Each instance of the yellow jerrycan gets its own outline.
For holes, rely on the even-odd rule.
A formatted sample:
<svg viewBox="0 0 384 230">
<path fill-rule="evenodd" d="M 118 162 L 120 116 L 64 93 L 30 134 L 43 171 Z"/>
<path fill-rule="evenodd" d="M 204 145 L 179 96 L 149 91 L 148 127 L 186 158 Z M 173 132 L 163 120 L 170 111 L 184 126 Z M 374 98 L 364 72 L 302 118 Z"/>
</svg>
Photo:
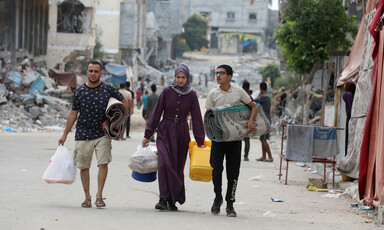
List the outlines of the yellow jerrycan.
<svg viewBox="0 0 384 230">
<path fill-rule="evenodd" d="M 212 168 L 209 161 L 210 161 L 211 141 L 209 140 L 205 140 L 204 143 L 206 147 L 204 148 L 200 148 L 197 146 L 197 142 L 195 140 L 191 140 L 189 144 L 190 167 L 189 176 L 192 180 L 197 181 L 199 181 L 208 182 L 212 180 Z"/>
</svg>

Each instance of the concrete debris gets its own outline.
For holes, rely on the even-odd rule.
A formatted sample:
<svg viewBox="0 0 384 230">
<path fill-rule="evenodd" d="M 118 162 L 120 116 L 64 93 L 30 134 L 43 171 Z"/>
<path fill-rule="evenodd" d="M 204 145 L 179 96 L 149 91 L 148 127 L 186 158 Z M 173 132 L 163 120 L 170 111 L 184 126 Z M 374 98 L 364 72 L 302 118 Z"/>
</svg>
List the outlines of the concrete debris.
<svg viewBox="0 0 384 230">
<path fill-rule="evenodd" d="M 4 66 L 0 62 L 0 132 L 28 132 L 51 131 L 53 127 L 58 127 L 53 130 L 61 129 L 59 127 L 65 128 L 66 120 L 70 110 L 70 97 L 68 93 L 68 86 L 64 86 L 56 85 L 55 81 L 49 77 L 47 70 L 42 67 L 34 66 L 33 61 L 25 59 L 17 64 L 8 64 Z"/>
</svg>

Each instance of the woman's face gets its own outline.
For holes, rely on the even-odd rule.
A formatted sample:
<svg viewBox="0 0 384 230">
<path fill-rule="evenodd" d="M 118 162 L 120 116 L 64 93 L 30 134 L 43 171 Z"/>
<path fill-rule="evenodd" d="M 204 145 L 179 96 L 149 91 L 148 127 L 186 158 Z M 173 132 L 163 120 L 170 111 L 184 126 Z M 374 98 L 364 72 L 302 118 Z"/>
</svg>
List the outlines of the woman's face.
<svg viewBox="0 0 384 230">
<path fill-rule="evenodd" d="M 176 82 L 176 84 L 180 87 L 181 87 L 185 86 L 188 80 L 188 79 L 183 72 L 179 72 L 176 76 L 175 78 Z"/>
</svg>

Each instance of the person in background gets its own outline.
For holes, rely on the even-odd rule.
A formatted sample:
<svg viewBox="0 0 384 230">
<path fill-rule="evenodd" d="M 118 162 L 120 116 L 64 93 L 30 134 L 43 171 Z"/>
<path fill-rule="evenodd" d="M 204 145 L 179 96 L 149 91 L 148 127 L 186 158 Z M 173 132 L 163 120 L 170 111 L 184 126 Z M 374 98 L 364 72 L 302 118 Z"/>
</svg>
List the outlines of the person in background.
<svg viewBox="0 0 384 230">
<path fill-rule="evenodd" d="M 243 139 L 245 143 L 244 152 L 244 161 L 249 161 L 248 154 L 249 156 L 250 144 L 250 138 L 248 137 L 246 137 Z M 245 80 L 243 83 L 242 87 L 250 97 L 252 101 L 252 99 L 250 89 L 250 84 L 249 82 Z"/>
<path fill-rule="evenodd" d="M 134 96 L 134 92 L 131 90 L 130 89 L 130 83 L 128 80 L 126 83 L 126 90 L 130 92 L 131 94 L 132 105 L 130 113 L 132 114 L 134 113 L 134 109 L 133 102 L 135 98 Z M 130 126 L 131 116 L 129 116 L 127 120 L 126 129 L 126 137 L 129 138 L 130 138 L 130 134 L 129 136 L 130 130 Z"/>
<path fill-rule="evenodd" d="M 145 116 L 147 103 L 148 92 L 146 89 L 142 98 L 141 103 L 143 105 L 142 112 L 142 117 L 146 120 Z"/>
<path fill-rule="evenodd" d="M 223 166 L 224 156 L 226 159 L 227 187 L 225 199 L 227 203 L 226 212 L 228 217 L 236 217 L 237 215 L 233 207 L 240 169 L 241 159 L 242 141 L 217 142 L 212 141 L 212 145 L 210 159 L 210 163 L 213 169 L 212 173 L 215 197 L 210 211 L 214 214 L 220 214 L 220 208 L 223 202 L 222 191 L 222 173 L 224 168 Z M 217 107 L 224 106 L 233 104 L 239 102 L 249 105 L 251 107 L 252 111 L 248 124 L 248 131 L 251 132 L 255 130 L 255 125 L 254 121 L 256 117 L 258 109 L 249 96 L 241 87 L 231 86 L 230 82 L 232 77 L 233 71 L 231 67 L 227 65 L 221 65 L 217 67 L 215 74 L 217 82 L 220 86 L 208 92 L 205 108 L 208 109 L 213 109 Z"/>
<path fill-rule="evenodd" d="M 278 102 L 278 107 L 277 112 L 278 110 L 278 116 L 281 117 L 286 104 L 287 95 L 285 91 L 285 87 L 281 87 L 280 90 L 280 95 L 277 100 Z"/>
<path fill-rule="evenodd" d="M 143 75 L 140 79 L 140 89 L 143 93 L 144 91 L 144 83 L 145 79 Z"/>
<path fill-rule="evenodd" d="M 145 117 L 146 121 L 148 122 L 150 118 L 158 100 L 159 96 L 157 93 L 157 88 L 155 84 L 152 84 L 151 87 L 152 94 L 147 97 L 147 103 Z M 153 136 L 149 138 L 151 142 L 155 142 L 155 137 Z"/>
<path fill-rule="evenodd" d="M 72 105 L 62 137 L 58 141 L 58 145 L 64 145 L 68 135 L 77 119 L 75 138 L 75 148 L 73 154 L 73 160 L 76 167 L 80 169 L 80 175 L 83 188 L 85 195 L 85 199 L 80 207 L 87 208 L 92 207 L 90 191 L 90 178 L 89 169 L 91 165 L 92 158 L 94 151 L 97 159 L 98 171 L 98 185 L 95 205 L 99 208 L 106 207 L 103 196 L 103 190 L 107 176 L 108 170 L 108 164 L 112 161 L 111 148 L 112 150 L 111 139 L 103 132 L 102 124 L 107 118 L 105 114 L 109 99 L 112 97 L 122 102 L 128 109 L 128 102 L 118 90 L 112 86 L 105 83 L 100 80 L 102 73 L 102 64 L 96 61 L 90 61 L 87 67 L 87 82 L 81 85 L 75 90 L 73 98 Z"/>
<path fill-rule="evenodd" d="M 128 116 L 127 121 L 130 120 L 130 118 L 133 113 L 133 101 L 131 93 L 126 89 L 126 83 L 121 83 L 120 85 L 120 89 L 119 91 L 124 97 L 128 102 L 129 106 L 128 108 L 129 108 Z M 126 127 L 122 133 L 120 140 L 126 140 L 127 137 L 128 138 L 130 138 L 129 133 L 129 123 L 127 122 Z M 124 133 L 126 130 L 126 138 L 125 137 L 124 139 Z"/>
<path fill-rule="evenodd" d="M 165 80 L 164 75 L 161 75 L 160 82 L 160 86 L 163 87 L 164 86 L 164 82 Z"/>
<path fill-rule="evenodd" d="M 259 95 L 255 100 L 255 102 L 260 104 L 265 114 L 269 120 L 270 121 L 271 121 L 270 112 L 271 104 L 271 100 L 268 94 L 267 93 L 267 83 L 263 82 L 261 82 L 259 86 L 260 87 L 260 91 Z M 269 140 L 269 132 L 260 136 L 260 140 L 262 147 L 262 157 L 258 158 L 257 161 L 269 162 L 273 162 L 273 158 L 271 154 L 270 148 L 268 143 L 267 140 Z M 268 154 L 268 158 L 266 158 L 267 153 Z"/>
<path fill-rule="evenodd" d="M 139 87 L 136 92 L 136 103 L 137 109 L 140 109 L 141 105 L 141 103 L 142 93 L 143 93 L 140 89 Z"/>
<path fill-rule="evenodd" d="M 355 92 L 356 88 L 356 86 L 354 82 L 346 82 L 344 85 L 344 89 L 345 91 L 342 96 L 344 101 L 346 105 L 346 108 L 345 106 L 347 116 L 346 123 L 346 132 L 345 151 L 345 156 L 347 155 L 348 147 L 348 143 L 349 129 L 348 127 L 349 121 L 351 117 L 352 106 Z"/>
<path fill-rule="evenodd" d="M 196 92 L 191 89 L 188 67 L 182 63 L 177 66 L 175 70 L 175 78 L 172 85 L 164 88 L 150 117 L 146 127 L 142 146 L 146 148 L 153 134 L 157 129 L 157 141 L 156 141 L 158 156 L 158 179 L 160 195 L 159 202 L 155 205 L 155 209 L 165 211 L 163 210 L 177 211 L 176 201 L 183 205 L 185 199 L 184 169 L 187 156 L 190 139 L 187 116 L 190 111 L 193 122 L 193 135 L 199 147 L 204 147 L 205 134 L 198 98 Z M 148 107 L 150 99 L 148 96 Z"/>
</svg>

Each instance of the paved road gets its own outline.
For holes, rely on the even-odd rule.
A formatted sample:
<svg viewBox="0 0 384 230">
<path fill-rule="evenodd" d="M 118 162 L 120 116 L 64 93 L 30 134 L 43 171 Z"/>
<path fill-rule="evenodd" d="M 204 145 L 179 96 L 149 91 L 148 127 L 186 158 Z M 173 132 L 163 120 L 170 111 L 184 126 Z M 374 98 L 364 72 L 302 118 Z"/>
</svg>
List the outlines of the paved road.
<svg viewBox="0 0 384 230">
<path fill-rule="evenodd" d="M 352 200 L 345 198 L 321 198 L 322 193 L 306 191 L 308 173 L 302 168 L 293 164 L 290 169 L 289 184 L 285 185 L 278 181 L 278 163 L 253 162 L 258 155 L 260 147 L 258 140 L 251 140 L 250 162 L 242 162 L 235 208 L 238 214 L 237 218 L 225 217 L 223 208 L 220 215 L 214 216 L 209 212 L 214 196 L 212 183 L 191 181 L 188 176 L 189 161 L 185 170 L 187 202 L 179 208 L 180 212 L 158 212 L 153 208 L 158 199 L 157 181 L 153 183 L 142 183 L 130 178 L 131 171 L 127 166 L 128 156 L 134 152 L 137 145 L 141 143 L 142 133 L 136 131 L 131 134 L 132 138 L 126 141 L 113 141 L 113 157 L 104 193 L 107 209 L 88 209 L 80 208 L 80 204 L 84 199 L 79 176 L 73 185 L 47 184 L 42 181 L 41 177 L 57 147 L 57 141 L 61 134 L 57 132 L 45 133 L 0 133 L 0 176 L 2 184 L 0 188 L 0 201 L 2 205 L 0 211 L 1 229 L 52 229 L 56 230 L 79 229 L 219 229 L 338 229 L 374 229 L 378 228 L 374 223 L 365 223 L 367 217 L 363 212 L 349 207 Z M 97 168 L 94 161 L 91 170 L 91 194 L 96 194 L 96 178 Z M 72 151 L 74 136 L 71 132 L 65 145 Z M 277 159 L 279 144 L 271 144 L 275 159 Z M 268 211 L 273 211 L 275 217 L 262 217 Z M 271 197 L 284 200 L 282 203 L 271 202 Z M 265 180 L 254 181 L 250 179 L 261 175 Z M 290 214 L 291 210 L 298 214 Z"/>
</svg>

